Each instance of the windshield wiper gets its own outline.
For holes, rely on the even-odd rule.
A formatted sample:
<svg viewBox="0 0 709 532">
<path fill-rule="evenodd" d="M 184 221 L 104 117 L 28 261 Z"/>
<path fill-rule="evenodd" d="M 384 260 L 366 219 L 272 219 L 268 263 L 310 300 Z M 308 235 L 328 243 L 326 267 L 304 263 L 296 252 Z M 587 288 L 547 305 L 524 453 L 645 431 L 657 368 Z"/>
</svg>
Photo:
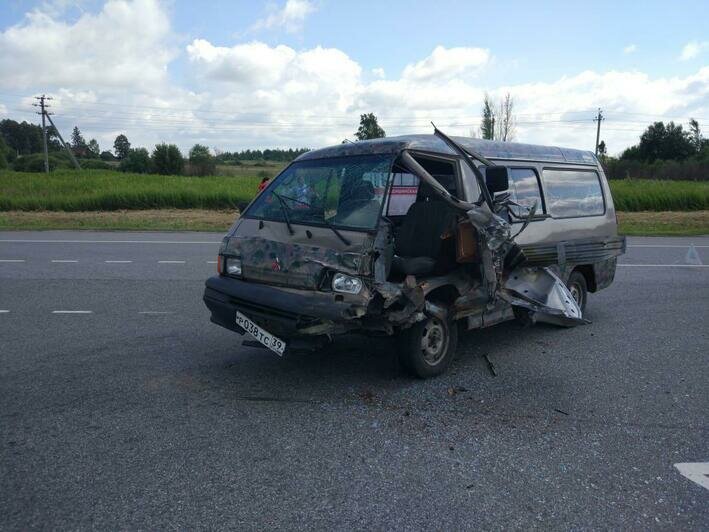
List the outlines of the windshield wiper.
<svg viewBox="0 0 709 532">
<path fill-rule="evenodd" d="M 283 199 L 289 200 L 294 202 L 299 203 L 308 207 L 313 207 L 308 203 L 306 202 L 292 197 L 279 194 L 279 197 Z"/>
<path fill-rule="evenodd" d="M 293 235 L 295 232 L 292 227 L 288 213 L 288 207 L 285 202 L 284 198 L 275 192 L 271 192 L 272 195 L 277 198 L 281 207 L 283 214 L 284 214 L 285 222 L 288 228 L 290 235 Z"/>
<path fill-rule="evenodd" d="M 349 246 L 351 242 L 343 235 L 339 232 L 337 228 L 329 221 L 326 219 L 324 215 L 323 216 L 323 221 L 327 227 L 329 227 L 340 239 L 345 245 Z"/>
</svg>

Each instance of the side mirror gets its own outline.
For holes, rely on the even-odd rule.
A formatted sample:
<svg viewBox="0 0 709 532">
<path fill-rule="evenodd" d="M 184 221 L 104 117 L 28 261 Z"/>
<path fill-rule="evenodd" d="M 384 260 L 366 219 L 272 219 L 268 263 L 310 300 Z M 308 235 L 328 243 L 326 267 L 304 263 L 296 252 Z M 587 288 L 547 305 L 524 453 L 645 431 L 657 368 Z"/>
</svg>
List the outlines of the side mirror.
<svg viewBox="0 0 709 532">
<path fill-rule="evenodd" d="M 486 184 L 489 191 L 492 194 L 505 191 L 509 189 L 509 183 L 508 168 L 503 166 L 488 166 L 485 170 Z"/>
</svg>

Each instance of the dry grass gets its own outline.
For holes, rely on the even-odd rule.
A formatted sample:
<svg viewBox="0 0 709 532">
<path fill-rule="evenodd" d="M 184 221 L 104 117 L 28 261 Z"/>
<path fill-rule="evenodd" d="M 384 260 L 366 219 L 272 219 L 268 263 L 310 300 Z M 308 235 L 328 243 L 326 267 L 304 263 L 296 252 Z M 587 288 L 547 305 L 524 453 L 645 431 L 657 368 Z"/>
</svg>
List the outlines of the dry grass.
<svg viewBox="0 0 709 532">
<path fill-rule="evenodd" d="M 177 230 L 226 231 L 238 216 L 238 211 L 189 209 L 162 209 L 158 210 L 133 210 L 74 212 L 40 211 L 12 211 L 0 212 L 0 229 L 86 229 L 115 230 Z"/>
<path fill-rule="evenodd" d="M 699 235 L 709 235 L 709 210 L 678 212 L 671 211 L 653 212 L 618 212 L 618 217 L 621 234 L 639 236 L 647 235 L 664 236 Z"/>
<path fill-rule="evenodd" d="M 226 232 L 238 215 L 238 211 L 226 210 L 174 209 L 102 211 L 77 212 L 45 211 L 10 211 L 0 212 L 0 229 L 35 229 L 39 230 L 52 229 L 144 230 L 194 230 Z M 619 212 L 620 232 L 626 235 L 692 235 L 709 234 L 709 210 L 685 212 Z"/>
</svg>

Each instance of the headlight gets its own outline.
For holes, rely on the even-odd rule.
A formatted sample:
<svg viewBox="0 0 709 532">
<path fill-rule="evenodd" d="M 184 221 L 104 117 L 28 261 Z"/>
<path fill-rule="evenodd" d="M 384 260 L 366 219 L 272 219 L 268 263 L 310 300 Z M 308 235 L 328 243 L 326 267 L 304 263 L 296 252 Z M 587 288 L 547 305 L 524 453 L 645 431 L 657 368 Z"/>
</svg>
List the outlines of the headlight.
<svg viewBox="0 0 709 532">
<path fill-rule="evenodd" d="M 338 272 L 333 278 L 332 287 L 333 291 L 354 294 L 358 294 L 362 288 L 362 281 L 358 278 L 349 276 Z"/>
<path fill-rule="evenodd" d="M 225 273 L 228 275 L 240 276 L 242 273 L 242 263 L 240 258 L 226 257 L 225 260 Z"/>
</svg>

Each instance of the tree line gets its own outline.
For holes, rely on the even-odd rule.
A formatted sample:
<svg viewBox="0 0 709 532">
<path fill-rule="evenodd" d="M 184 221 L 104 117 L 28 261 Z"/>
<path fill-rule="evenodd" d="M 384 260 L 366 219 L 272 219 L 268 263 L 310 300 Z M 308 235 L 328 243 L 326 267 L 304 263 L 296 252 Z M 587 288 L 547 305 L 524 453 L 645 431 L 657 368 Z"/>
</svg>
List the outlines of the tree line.
<svg viewBox="0 0 709 532">
<path fill-rule="evenodd" d="M 264 161 L 289 162 L 308 149 L 284 149 L 244 150 L 240 152 L 223 152 L 217 149 L 214 156 L 207 146 L 196 144 L 190 149 L 187 155 L 183 155 L 176 144 L 158 143 L 150 153 L 146 148 L 133 147 L 125 134 L 120 134 L 114 139 L 113 150 L 101 150 L 97 139 L 86 140 L 76 125 L 70 135 L 68 146 L 81 163 L 82 168 L 101 169 L 117 169 L 128 172 L 139 173 L 202 175 L 211 175 L 215 173 L 217 164 L 239 164 L 243 161 Z M 10 119 L 5 119 L 0 122 L 0 169 L 10 167 L 16 171 L 39 172 L 44 171 L 42 127 L 24 121 L 20 123 Z M 70 158 L 64 151 L 54 127 L 47 127 L 47 138 L 50 170 L 70 167 Z"/>
<path fill-rule="evenodd" d="M 215 172 L 217 163 L 239 165 L 243 161 L 267 161 L 288 162 L 309 150 L 305 148 L 286 149 L 245 150 L 232 152 L 216 150 L 214 156 L 207 146 L 195 144 L 185 157 L 175 144 L 160 143 L 150 152 L 144 148 L 132 146 L 126 135 L 118 135 L 113 144 L 113 151 L 107 150 L 101 151 L 96 139 L 86 141 L 78 127 L 74 127 L 70 137 L 70 145 L 75 155 L 81 159 L 83 168 L 118 168 L 125 171 L 143 173 L 209 175 Z M 682 124 L 654 122 L 643 132 L 637 144 L 626 149 L 617 157 L 608 156 L 605 141 L 599 143 L 599 157 L 610 179 L 635 178 L 709 180 L 709 139 L 704 138 L 697 120 L 691 119 L 687 130 Z M 43 171 L 42 127 L 28 123 L 5 119 L 0 122 L 0 168 L 10 166 L 19 171 Z M 486 93 L 483 103 L 480 129 L 472 134 L 487 139 L 506 141 L 514 140 L 516 131 L 513 100 L 508 93 L 496 105 Z M 373 112 L 360 115 L 359 129 L 353 134 L 357 140 L 375 139 L 387 136 Z M 47 140 L 50 157 L 50 168 L 69 167 L 69 160 L 62 151 L 57 133 L 52 126 L 47 129 Z"/>
<path fill-rule="evenodd" d="M 642 134 L 638 143 L 624 150 L 619 157 L 608 157 L 605 142 L 599 143 L 599 157 L 610 179 L 639 178 L 681 180 L 709 180 L 709 139 L 704 138 L 697 120 L 691 118 L 688 129 L 671 121 L 667 123 L 660 121 L 650 124 Z"/>
</svg>

